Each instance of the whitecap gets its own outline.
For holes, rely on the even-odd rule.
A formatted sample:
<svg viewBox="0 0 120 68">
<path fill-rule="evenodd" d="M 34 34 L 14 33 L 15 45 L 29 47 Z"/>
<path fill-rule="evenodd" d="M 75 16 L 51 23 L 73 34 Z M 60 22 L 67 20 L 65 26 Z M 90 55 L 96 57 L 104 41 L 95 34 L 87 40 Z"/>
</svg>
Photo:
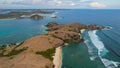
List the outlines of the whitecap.
<svg viewBox="0 0 120 68">
<path fill-rule="evenodd" d="M 116 62 L 115 62 L 111 60 L 109 60 L 105 58 L 102 58 L 106 55 L 108 54 L 106 53 L 110 52 L 104 47 L 104 43 L 100 40 L 99 36 L 96 35 L 97 30 L 93 30 L 95 31 L 88 31 L 88 33 L 90 37 L 90 39 L 94 45 L 98 50 L 98 55 L 101 60 L 105 66 L 107 68 L 114 68 L 118 67 L 118 64 L 120 63 Z M 90 60 L 95 60 L 94 57 L 89 57 L 92 59 Z"/>
<path fill-rule="evenodd" d="M 98 56 L 94 53 L 96 49 L 94 49 L 95 47 L 90 45 L 89 42 L 89 40 L 87 39 L 83 42 L 87 45 L 88 49 L 88 50 L 90 57 L 89 57 L 91 61 L 94 61 L 97 57 Z"/>
<path fill-rule="evenodd" d="M 109 26 L 107 26 L 103 29 L 101 30 L 110 30 L 114 28 L 110 26 Z"/>
<path fill-rule="evenodd" d="M 97 57 L 96 56 L 92 56 L 91 58 L 90 56 L 90 60 L 94 61 Z"/>
</svg>

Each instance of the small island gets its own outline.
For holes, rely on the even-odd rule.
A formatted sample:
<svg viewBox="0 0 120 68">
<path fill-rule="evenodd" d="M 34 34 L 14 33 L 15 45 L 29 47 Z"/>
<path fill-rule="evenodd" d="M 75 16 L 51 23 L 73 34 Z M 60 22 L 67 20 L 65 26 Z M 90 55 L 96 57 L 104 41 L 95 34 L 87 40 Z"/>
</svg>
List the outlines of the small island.
<svg viewBox="0 0 120 68">
<path fill-rule="evenodd" d="M 94 24 L 88 25 L 83 24 L 75 22 L 76 23 L 66 24 L 59 24 L 55 22 L 51 22 L 46 25 L 45 25 L 48 29 L 47 28 L 48 33 L 43 35 L 36 36 L 24 41 L 24 42 L 17 44 L 13 44 L 5 46 L 1 46 L 0 49 L 0 66 L 3 68 L 60 68 L 62 60 L 61 51 L 62 51 L 62 47 L 67 46 L 69 44 L 76 43 L 80 43 L 84 41 L 84 37 L 83 39 L 81 35 L 85 30 L 101 30 L 105 28 L 106 27 L 100 26 L 98 26 Z"/>
<path fill-rule="evenodd" d="M 39 14 L 52 14 L 56 12 L 52 10 L 41 10 L 37 9 L 39 10 L 35 10 L 25 11 L 12 11 L 8 13 L 4 14 L 0 14 L 0 19 L 17 19 L 26 18 L 30 18 L 34 15 Z M 40 18 L 44 16 L 39 16 Z"/>
<path fill-rule="evenodd" d="M 42 16 L 35 14 L 36 15 L 32 15 L 30 18 L 34 20 L 38 20 L 43 19 L 46 17 Z"/>
</svg>

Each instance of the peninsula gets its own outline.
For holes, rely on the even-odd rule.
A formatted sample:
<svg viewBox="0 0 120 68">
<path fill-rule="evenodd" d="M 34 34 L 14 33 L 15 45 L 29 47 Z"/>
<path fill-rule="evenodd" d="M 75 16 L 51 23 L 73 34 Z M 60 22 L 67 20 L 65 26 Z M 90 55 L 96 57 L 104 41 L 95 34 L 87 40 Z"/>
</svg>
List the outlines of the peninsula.
<svg viewBox="0 0 120 68">
<path fill-rule="evenodd" d="M 82 31 L 83 33 L 83 29 L 86 30 L 100 30 L 104 28 L 103 26 L 99 26 L 92 24 L 94 25 L 87 25 L 79 23 L 64 24 L 59 24 L 55 22 L 51 22 L 46 25 L 45 25 L 48 29 L 47 28 L 48 33 L 46 34 L 33 37 L 19 44 L 13 44 L 5 46 L 1 46 L 0 49 L 0 68 L 60 68 L 61 64 L 61 56 L 62 47 L 66 46 L 68 44 L 75 43 L 79 43 L 84 41 L 84 40 L 81 36 Z"/>
</svg>

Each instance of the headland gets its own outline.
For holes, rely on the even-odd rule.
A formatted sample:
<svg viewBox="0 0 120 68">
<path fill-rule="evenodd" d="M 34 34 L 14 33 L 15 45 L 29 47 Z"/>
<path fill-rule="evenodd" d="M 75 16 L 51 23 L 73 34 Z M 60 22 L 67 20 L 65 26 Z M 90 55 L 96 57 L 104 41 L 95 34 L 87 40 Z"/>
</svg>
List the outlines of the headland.
<svg viewBox="0 0 120 68">
<path fill-rule="evenodd" d="M 62 60 L 62 47 L 67 46 L 67 44 L 76 43 L 80 43 L 84 41 L 84 38 L 81 37 L 81 34 L 86 30 L 101 30 L 105 28 L 106 27 L 94 25 L 87 25 L 75 22 L 76 23 L 66 24 L 59 24 L 55 22 L 51 22 L 46 25 L 45 25 L 48 29 L 47 28 L 48 33 L 43 35 L 36 36 L 24 41 L 23 43 L 19 44 L 13 44 L 6 46 L 1 46 L 0 49 L 0 67 L 3 68 L 60 68 Z M 54 59 L 53 57 L 54 55 Z"/>
</svg>

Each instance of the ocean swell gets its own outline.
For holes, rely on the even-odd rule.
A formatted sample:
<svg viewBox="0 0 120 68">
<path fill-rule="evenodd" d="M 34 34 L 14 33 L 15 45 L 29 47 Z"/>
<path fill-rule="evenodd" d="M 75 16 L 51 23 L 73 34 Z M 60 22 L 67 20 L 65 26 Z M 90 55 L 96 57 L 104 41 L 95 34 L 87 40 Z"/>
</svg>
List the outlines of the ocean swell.
<svg viewBox="0 0 120 68">
<path fill-rule="evenodd" d="M 98 36 L 99 35 L 96 35 L 97 30 L 93 30 L 95 31 L 88 31 L 88 36 L 89 34 L 90 39 L 94 45 L 97 49 L 98 51 L 98 55 L 101 60 L 105 66 L 107 68 L 115 68 L 119 65 L 117 65 L 118 63 L 111 60 L 109 60 L 105 58 L 102 58 L 106 55 L 108 54 L 106 53 L 110 52 L 104 47 L 104 43 L 102 42 Z"/>
</svg>

